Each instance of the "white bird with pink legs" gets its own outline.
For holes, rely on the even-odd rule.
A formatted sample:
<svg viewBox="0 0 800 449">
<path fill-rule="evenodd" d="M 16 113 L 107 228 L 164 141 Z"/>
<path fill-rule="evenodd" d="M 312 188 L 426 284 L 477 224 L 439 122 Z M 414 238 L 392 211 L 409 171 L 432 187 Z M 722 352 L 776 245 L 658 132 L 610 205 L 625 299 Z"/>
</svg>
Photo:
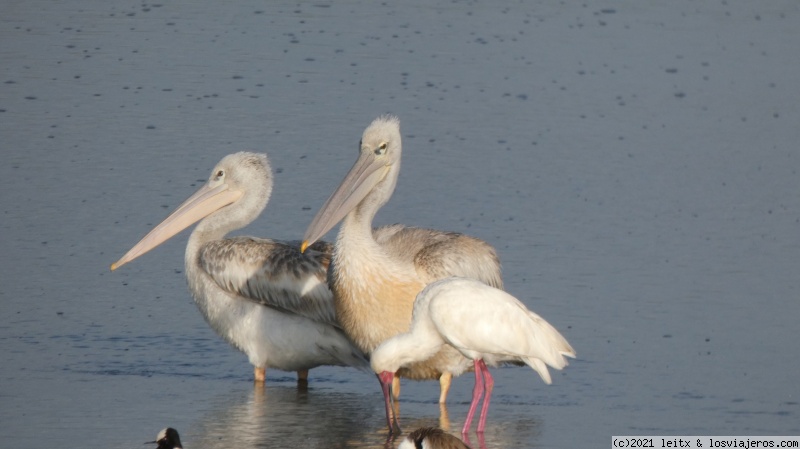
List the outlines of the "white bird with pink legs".
<svg viewBox="0 0 800 449">
<path fill-rule="evenodd" d="M 412 322 L 409 331 L 386 340 L 371 354 L 371 366 L 382 382 L 387 410 L 391 408 L 390 386 L 395 372 L 408 364 L 423 361 L 437 353 L 445 345 L 452 346 L 472 362 L 475 373 L 475 385 L 469 410 L 462 431 L 463 435 L 468 432 L 481 397 L 485 395 L 477 429 L 478 434 L 484 432 L 486 419 L 494 383 L 487 367 L 509 363 L 526 364 L 538 373 L 546 384 L 552 382 L 548 366 L 561 370 L 568 364 L 566 357 L 575 358 L 575 351 L 563 336 L 543 318 L 526 308 L 524 304 L 508 293 L 475 280 L 453 277 L 431 283 L 421 291 L 414 302 Z M 450 372 L 457 377 L 471 366 L 467 361 Z"/>
</svg>

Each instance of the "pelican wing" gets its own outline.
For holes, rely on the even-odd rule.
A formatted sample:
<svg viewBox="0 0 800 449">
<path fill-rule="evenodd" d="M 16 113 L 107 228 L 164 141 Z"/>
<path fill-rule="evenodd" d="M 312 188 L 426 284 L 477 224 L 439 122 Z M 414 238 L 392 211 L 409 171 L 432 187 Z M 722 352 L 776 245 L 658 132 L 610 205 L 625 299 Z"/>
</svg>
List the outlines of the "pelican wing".
<svg viewBox="0 0 800 449">
<path fill-rule="evenodd" d="M 333 246 L 325 242 L 317 242 L 304 253 L 299 251 L 300 241 L 285 242 L 247 237 L 236 237 L 213 241 L 203 246 L 198 256 L 201 269 L 223 289 L 242 298 L 284 311 L 322 322 L 337 325 L 332 299 L 332 294 L 326 282 L 326 277 Z"/>
<path fill-rule="evenodd" d="M 462 234 L 407 226 L 396 224 L 375 229 L 373 235 L 377 242 L 398 258 L 405 258 L 416 267 L 417 272 L 427 283 L 453 276 L 475 279 L 493 287 L 503 289 L 500 261 L 493 247 L 482 240 Z"/>
</svg>

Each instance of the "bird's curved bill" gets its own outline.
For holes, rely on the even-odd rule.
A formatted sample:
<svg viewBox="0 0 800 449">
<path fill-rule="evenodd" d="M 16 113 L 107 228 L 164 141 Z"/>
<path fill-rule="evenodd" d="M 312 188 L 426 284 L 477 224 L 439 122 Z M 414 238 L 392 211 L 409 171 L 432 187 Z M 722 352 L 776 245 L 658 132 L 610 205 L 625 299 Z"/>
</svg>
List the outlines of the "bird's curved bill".
<svg viewBox="0 0 800 449">
<path fill-rule="evenodd" d="M 344 179 L 318 212 L 305 232 L 301 249 L 303 251 L 318 240 L 357 206 L 384 176 L 388 170 L 388 166 L 383 161 L 376 159 L 372 153 L 364 152 L 357 160 Z"/>
<path fill-rule="evenodd" d="M 230 189 L 225 183 L 211 188 L 207 183 L 184 202 L 171 214 L 167 218 L 154 228 L 121 258 L 110 266 L 112 271 L 133 260 L 151 250 L 186 228 L 219 209 L 234 202 L 240 198 L 242 194 L 240 190 Z"/>
</svg>

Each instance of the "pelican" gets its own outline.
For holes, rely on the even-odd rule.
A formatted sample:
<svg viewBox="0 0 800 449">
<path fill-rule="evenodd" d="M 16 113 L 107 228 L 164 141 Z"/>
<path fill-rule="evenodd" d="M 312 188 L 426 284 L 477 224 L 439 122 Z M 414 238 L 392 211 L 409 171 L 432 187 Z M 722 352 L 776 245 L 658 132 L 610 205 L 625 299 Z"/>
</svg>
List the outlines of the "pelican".
<svg viewBox="0 0 800 449">
<path fill-rule="evenodd" d="M 411 432 L 397 447 L 397 449 L 471 449 L 462 441 L 439 428 L 431 427 L 423 427 Z"/>
<path fill-rule="evenodd" d="M 333 292 L 336 313 L 345 332 L 361 351 L 368 354 L 384 341 L 407 330 L 410 325 L 414 298 L 430 282 L 453 275 L 473 278 L 502 289 L 500 264 L 494 249 L 484 241 L 458 233 L 395 225 L 372 229 L 373 216 L 392 196 L 399 172 L 402 148 L 399 121 L 395 116 L 384 115 L 374 120 L 365 130 L 361 140 L 359 157 L 343 181 L 318 212 L 305 233 L 302 251 L 314 243 L 339 222 L 343 220 L 335 245 L 328 275 L 328 282 Z M 441 388 L 439 403 L 445 403 L 451 380 L 450 373 L 454 366 L 463 364 L 465 358 L 452 348 L 445 347 L 429 359 L 403 367 L 396 375 L 418 380 L 439 379 Z M 399 393 L 399 382 L 391 389 L 396 398 Z M 392 425 L 387 409 L 387 421 Z"/>
<path fill-rule="evenodd" d="M 158 434 L 155 441 L 147 442 L 143 444 L 157 444 L 157 449 L 182 449 L 182 446 L 178 432 L 173 428 L 169 427 L 161 430 Z"/>
<path fill-rule="evenodd" d="M 112 271 L 142 255 L 196 222 L 200 221 L 189 238 L 185 254 L 185 270 L 190 291 L 198 307 L 208 323 L 222 338 L 246 354 L 254 367 L 255 381 L 264 381 L 267 367 L 288 371 L 297 371 L 299 381 L 305 382 L 310 368 L 322 365 L 352 366 L 367 369 L 368 363 L 363 353 L 351 344 L 337 323 L 331 293 L 326 283 L 326 272 L 330 259 L 330 245 L 322 242 L 303 254 L 299 250 L 299 242 L 286 242 L 250 237 L 223 238 L 229 232 L 241 228 L 252 222 L 266 206 L 272 192 L 272 171 L 266 155 L 246 152 L 240 152 L 224 157 L 213 169 L 207 183 L 150 232 L 111 267 Z"/>
<path fill-rule="evenodd" d="M 386 341 L 371 353 L 371 367 L 379 376 L 384 387 L 384 395 L 388 410 L 390 399 L 387 390 L 395 372 L 402 367 L 428 358 L 445 347 L 453 348 L 472 361 L 476 378 L 472 400 L 462 431 L 462 435 L 467 435 L 480 398 L 485 394 L 477 431 L 483 433 L 494 382 L 487 367 L 507 363 L 525 363 L 537 372 L 547 385 L 552 382 L 547 365 L 560 370 L 568 364 L 566 357 L 575 357 L 575 351 L 561 334 L 543 318 L 526 308 L 524 304 L 508 293 L 471 279 L 453 277 L 435 282 L 425 287 L 415 300 L 410 330 Z M 457 376 L 469 368 L 469 362 L 455 368 L 450 374 Z"/>
</svg>

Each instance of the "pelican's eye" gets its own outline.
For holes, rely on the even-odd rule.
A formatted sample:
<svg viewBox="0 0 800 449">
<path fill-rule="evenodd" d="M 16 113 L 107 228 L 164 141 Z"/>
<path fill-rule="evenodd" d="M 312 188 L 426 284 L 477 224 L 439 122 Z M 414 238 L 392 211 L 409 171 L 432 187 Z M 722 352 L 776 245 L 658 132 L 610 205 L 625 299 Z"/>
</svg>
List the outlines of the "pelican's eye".
<svg viewBox="0 0 800 449">
<path fill-rule="evenodd" d="M 220 179 L 224 178 L 225 173 L 224 170 L 220 169 L 221 170 L 218 170 L 214 176 L 214 180 L 217 181 L 222 180 Z"/>
<path fill-rule="evenodd" d="M 387 144 L 386 142 L 382 142 L 376 150 L 374 150 L 374 154 L 375 154 L 379 156 L 385 153 L 385 152 L 387 148 Z"/>
</svg>

